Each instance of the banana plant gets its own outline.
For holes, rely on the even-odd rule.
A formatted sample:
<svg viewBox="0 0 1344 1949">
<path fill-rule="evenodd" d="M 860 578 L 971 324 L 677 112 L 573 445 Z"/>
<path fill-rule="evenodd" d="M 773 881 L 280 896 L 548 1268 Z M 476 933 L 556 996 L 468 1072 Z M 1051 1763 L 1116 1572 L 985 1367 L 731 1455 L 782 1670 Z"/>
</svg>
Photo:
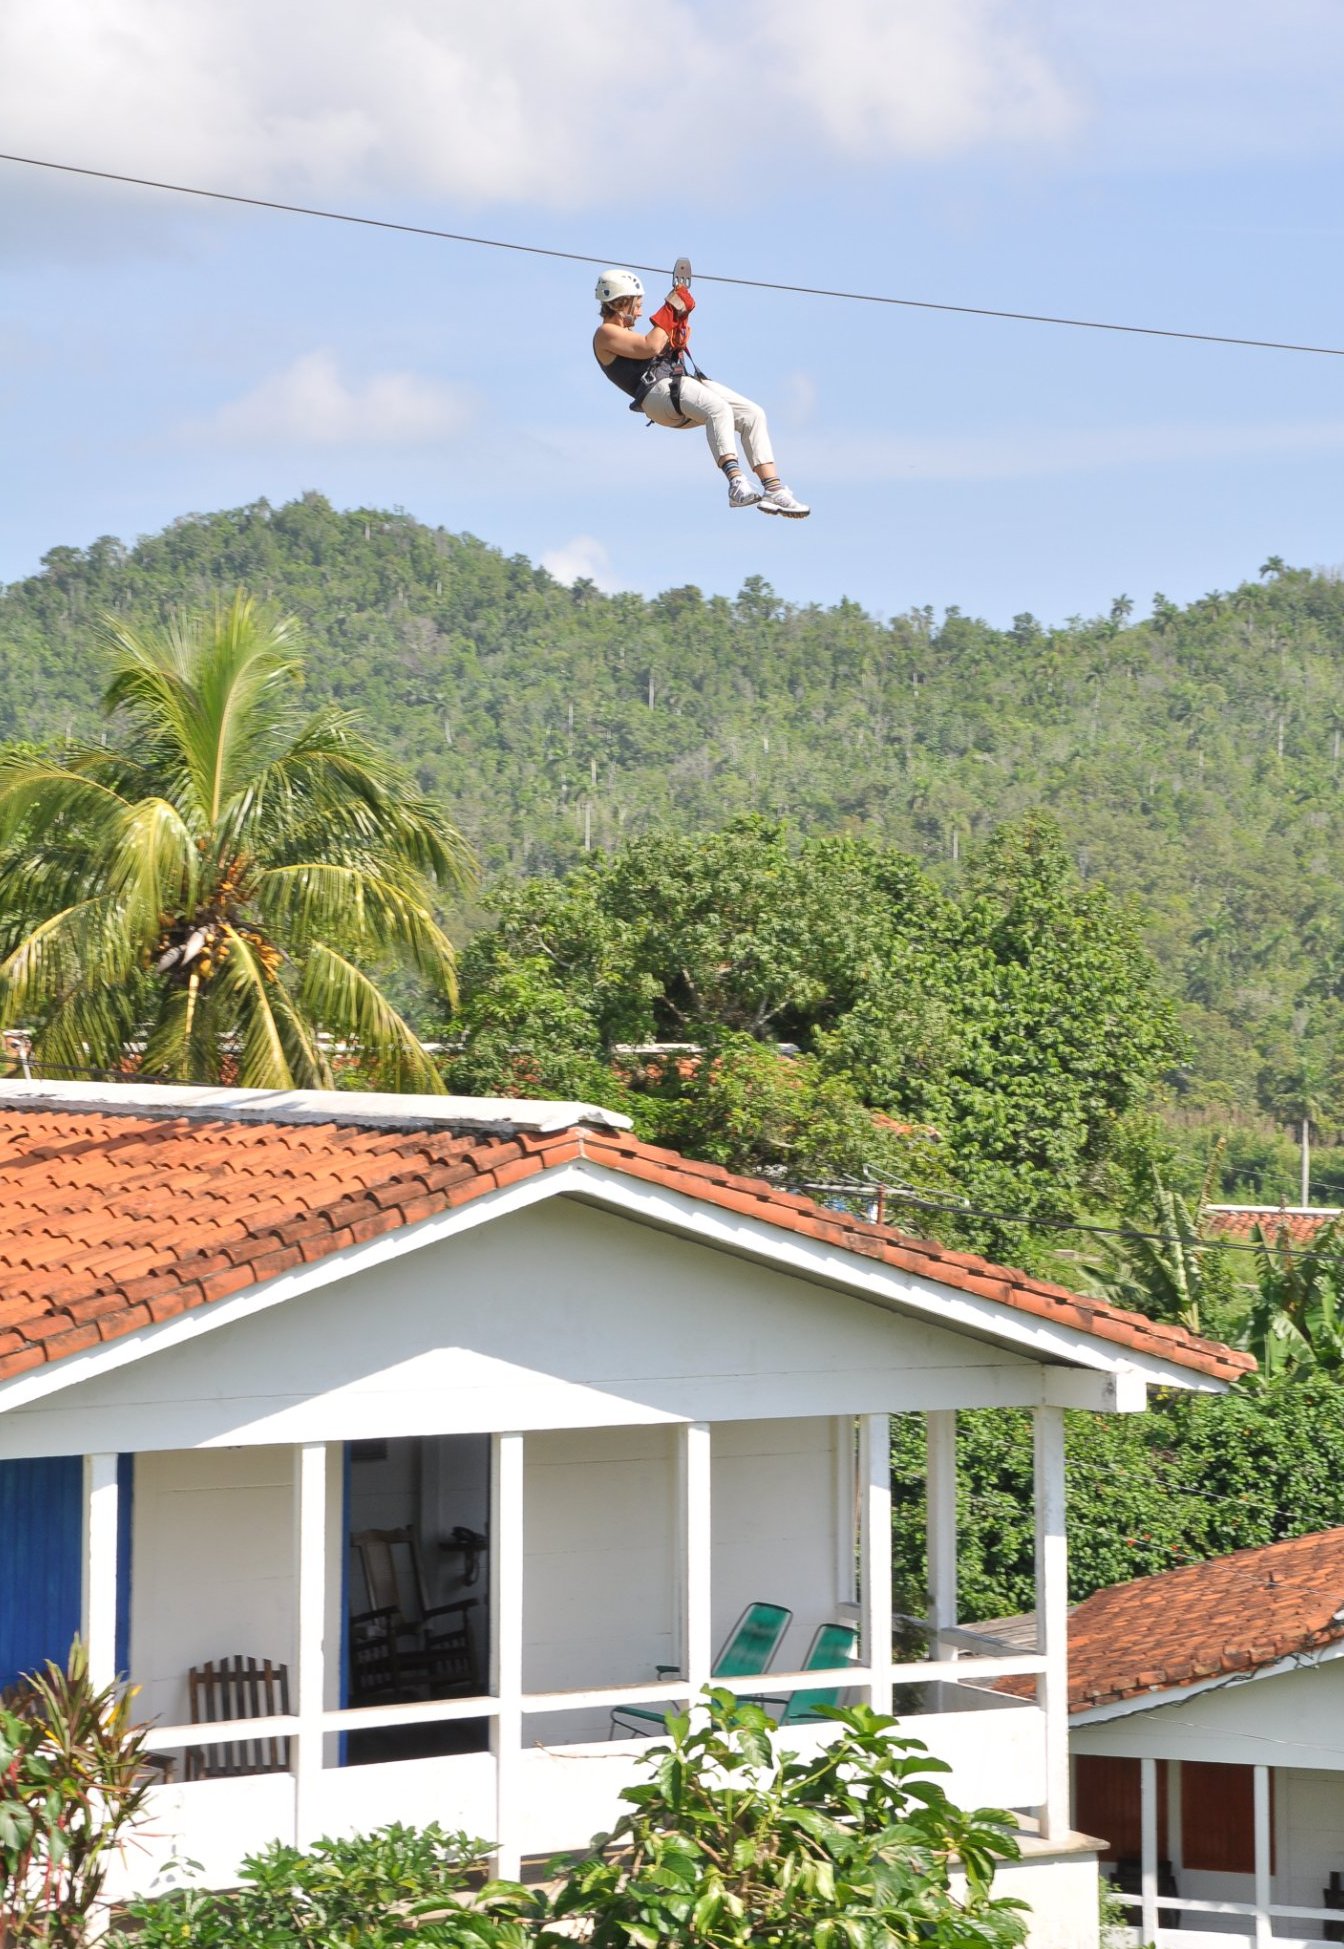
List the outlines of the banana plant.
<svg viewBox="0 0 1344 1949">
<path fill-rule="evenodd" d="M 1252 1232 L 1257 1283 L 1247 1318 L 1245 1345 L 1255 1355 L 1265 1379 L 1314 1371 L 1337 1375 L 1344 1371 L 1344 1231 L 1339 1220 L 1322 1228 L 1307 1245 L 1297 1245 L 1283 1228 L 1272 1232 L 1260 1225 Z"/>
</svg>

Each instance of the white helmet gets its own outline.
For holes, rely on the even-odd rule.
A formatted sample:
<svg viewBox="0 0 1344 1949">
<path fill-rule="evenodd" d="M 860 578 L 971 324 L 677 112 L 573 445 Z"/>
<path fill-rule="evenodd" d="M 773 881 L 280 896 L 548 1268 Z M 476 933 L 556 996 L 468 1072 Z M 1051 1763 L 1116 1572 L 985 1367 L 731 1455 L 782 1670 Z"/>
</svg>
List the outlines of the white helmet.
<svg viewBox="0 0 1344 1949">
<path fill-rule="evenodd" d="M 601 304 L 609 304 L 621 299 L 643 297 L 644 287 L 639 277 L 629 270 L 613 267 L 602 272 L 595 286 L 595 297 Z"/>
</svg>

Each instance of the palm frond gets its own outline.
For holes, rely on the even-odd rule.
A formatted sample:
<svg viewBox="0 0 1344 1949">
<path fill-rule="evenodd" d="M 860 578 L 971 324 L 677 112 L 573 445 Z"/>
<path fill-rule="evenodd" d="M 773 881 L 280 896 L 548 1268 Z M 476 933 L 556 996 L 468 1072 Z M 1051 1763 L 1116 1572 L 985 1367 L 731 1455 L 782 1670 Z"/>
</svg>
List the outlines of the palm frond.
<svg viewBox="0 0 1344 1949">
<path fill-rule="evenodd" d="M 95 778 L 82 776 L 53 761 L 0 755 L 0 844 L 6 844 L 27 821 L 40 831 L 106 819 L 109 814 L 124 808 L 126 800 Z"/>
<path fill-rule="evenodd" d="M 127 937 L 148 948 L 159 935 L 162 914 L 192 909 L 197 897 L 200 854 L 176 807 L 163 798 L 149 797 L 129 808 L 111 829 L 106 881 L 120 903 Z"/>
<path fill-rule="evenodd" d="M 33 1052 L 41 1070 L 78 1077 L 90 1071 L 119 1071 L 136 1032 L 140 984 L 133 980 L 113 986 L 95 981 L 68 989 L 44 1016 L 33 1036 Z"/>
<path fill-rule="evenodd" d="M 362 1059 L 372 1064 L 392 1089 L 442 1093 L 445 1085 L 407 1021 L 392 1007 L 368 975 L 326 943 L 315 942 L 306 959 L 300 987 L 300 1003 L 308 1017 L 334 1035 L 355 1042 Z"/>
<path fill-rule="evenodd" d="M 268 976 L 251 942 L 233 927 L 222 929 L 229 952 L 211 986 L 228 1009 L 239 1039 L 238 1080 L 243 1087 L 280 1088 L 329 1087 L 333 1078 L 327 1061 L 280 980 Z"/>
<path fill-rule="evenodd" d="M 62 909 L 30 929 L 0 964 L 0 1026 L 7 1026 L 30 1014 L 39 1014 L 76 991 L 97 986 L 113 988 L 125 984 L 139 971 L 136 955 L 121 926 L 118 905 L 111 895 L 100 895 Z"/>
<path fill-rule="evenodd" d="M 299 670 L 295 646 L 298 625 L 292 620 L 266 621 L 252 600 L 240 594 L 208 618 L 182 618 L 162 630 L 144 633 L 116 619 L 107 620 L 108 639 L 116 659 L 116 671 L 104 697 L 105 709 L 127 711 L 138 727 L 177 746 L 199 816 L 211 827 L 282 732 L 288 733 L 293 713 L 285 693 Z"/>
<path fill-rule="evenodd" d="M 270 868 L 260 874 L 254 887 L 257 906 L 271 924 L 286 933 L 298 954 L 323 934 L 344 944 L 380 953 L 395 952 L 405 956 L 425 978 L 435 983 L 450 1000 L 456 1001 L 456 954 L 452 943 L 439 926 L 414 885 L 398 881 L 367 866 L 312 860 L 297 864 Z"/>
<path fill-rule="evenodd" d="M 416 790 L 407 776 L 363 740 L 350 713 L 332 710 L 311 719 L 289 747 L 252 776 L 221 818 L 228 844 L 264 852 L 281 861 L 317 856 L 338 857 L 347 849 L 394 856 L 435 882 L 442 891 L 460 893 L 474 885 L 478 871 L 470 847 L 440 809 Z"/>
</svg>

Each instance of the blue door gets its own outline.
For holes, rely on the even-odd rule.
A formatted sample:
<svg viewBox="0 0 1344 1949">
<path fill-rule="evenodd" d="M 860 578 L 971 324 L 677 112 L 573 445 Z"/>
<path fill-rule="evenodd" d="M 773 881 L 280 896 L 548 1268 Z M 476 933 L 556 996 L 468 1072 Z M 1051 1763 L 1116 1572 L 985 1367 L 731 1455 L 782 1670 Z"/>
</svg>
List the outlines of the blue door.
<svg viewBox="0 0 1344 1949">
<path fill-rule="evenodd" d="M 8 1686 L 21 1674 L 53 1659 L 63 1664 L 81 1621 L 83 1466 L 80 1456 L 0 1461 L 0 1688 Z"/>
<path fill-rule="evenodd" d="M 0 1690 L 51 1660 L 64 1666 L 72 1640 L 80 1630 L 82 1608 L 83 1461 L 78 1456 L 0 1461 Z M 126 1672 L 129 1662 L 133 1456 L 123 1455 L 118 1458 L 118 1589 L 116 1658 L 119 1671 Z"/>
</svg>

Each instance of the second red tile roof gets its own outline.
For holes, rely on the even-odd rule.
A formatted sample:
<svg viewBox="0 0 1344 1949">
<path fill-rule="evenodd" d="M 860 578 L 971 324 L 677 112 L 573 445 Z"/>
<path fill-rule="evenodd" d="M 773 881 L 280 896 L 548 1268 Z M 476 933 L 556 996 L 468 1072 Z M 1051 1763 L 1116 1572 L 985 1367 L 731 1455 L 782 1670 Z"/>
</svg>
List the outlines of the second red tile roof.
<svg viewBox="0 0 1344 1949">
<path fill-rule="evenodd" d="M 1072 1713 L 1183 1687 L 1226 1674 L 1248 1673 L 1344 1639 L 1344 1528 L 1337 1528 L 1171 1570 L 1100 1590 L 1078 1605 L 1069 1619 L 1069 1705 Z"/>
</svg>

